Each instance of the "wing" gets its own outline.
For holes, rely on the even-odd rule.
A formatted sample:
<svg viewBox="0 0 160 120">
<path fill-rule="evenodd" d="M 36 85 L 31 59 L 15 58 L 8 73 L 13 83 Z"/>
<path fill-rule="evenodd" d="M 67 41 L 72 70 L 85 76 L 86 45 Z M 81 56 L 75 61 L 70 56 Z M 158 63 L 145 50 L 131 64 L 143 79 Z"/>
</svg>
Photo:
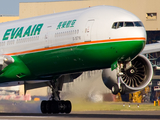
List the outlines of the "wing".
<svg viewBox="0 0 160 120">
<path fill-rule="evenodd" d="M 145 54 L 157 52 L 160 52 L 160 43 L 154 43 L 150 44 L 146 44 L 146 45 L 142 52 L 141 53 L 141 54 Z"/>
</svg>

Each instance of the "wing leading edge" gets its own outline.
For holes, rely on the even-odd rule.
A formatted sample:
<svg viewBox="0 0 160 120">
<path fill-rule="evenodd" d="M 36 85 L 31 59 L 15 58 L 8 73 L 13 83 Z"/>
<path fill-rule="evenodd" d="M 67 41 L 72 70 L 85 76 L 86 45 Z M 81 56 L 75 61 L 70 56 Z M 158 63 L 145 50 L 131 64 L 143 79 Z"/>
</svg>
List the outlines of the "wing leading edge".
<svg viewBox="0 0 160 120">
<path fill-rule="evenodd" d="M 141 53 L 142 54 L 147 54 L 156 52 L 160 52 L 160 43 L 154 43 L 150 44 L 147 44 Z"/>
</svg>

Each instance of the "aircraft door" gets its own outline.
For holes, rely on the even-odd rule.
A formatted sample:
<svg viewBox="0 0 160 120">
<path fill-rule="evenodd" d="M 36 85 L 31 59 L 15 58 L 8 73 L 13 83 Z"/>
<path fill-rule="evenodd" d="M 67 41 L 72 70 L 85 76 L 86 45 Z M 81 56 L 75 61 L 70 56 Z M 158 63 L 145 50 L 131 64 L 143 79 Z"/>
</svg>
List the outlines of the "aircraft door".
<svg viewBox="0 0 160 120">
<path fill-rule="evenodd" d="M 49 47 L 53 46 L 54 40 L 53 33 L 54 35 L 52 28 L 52 26 L 47 26 L 47 31 L 45 35 L 45 44 L 46 42 L 45 47 Z"/>
<path fill-rule="evenodd" d="M 90 19 L 92 20 L 88 20 L 85 28 L 85 41 L 91 41 L 91 36 L 92 28 L 94 21 L 94 19 Z"/>
</svg>

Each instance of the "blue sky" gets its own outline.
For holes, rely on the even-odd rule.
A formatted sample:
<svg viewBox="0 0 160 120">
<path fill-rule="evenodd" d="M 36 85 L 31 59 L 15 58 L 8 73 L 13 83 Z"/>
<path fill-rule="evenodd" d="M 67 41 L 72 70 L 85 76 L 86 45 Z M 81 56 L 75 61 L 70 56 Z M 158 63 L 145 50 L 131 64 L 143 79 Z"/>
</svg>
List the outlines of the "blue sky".
<svg viewBox="0 0 160 120">
<path fill-rule="evenodd" d="M 19 3 L 22 2 L 42 2 L 57 1 L 68 1 L 66 0 L 0 0 L 0 15 L 17 15 L 18 17 L 19 13 Z"/>
</svg>

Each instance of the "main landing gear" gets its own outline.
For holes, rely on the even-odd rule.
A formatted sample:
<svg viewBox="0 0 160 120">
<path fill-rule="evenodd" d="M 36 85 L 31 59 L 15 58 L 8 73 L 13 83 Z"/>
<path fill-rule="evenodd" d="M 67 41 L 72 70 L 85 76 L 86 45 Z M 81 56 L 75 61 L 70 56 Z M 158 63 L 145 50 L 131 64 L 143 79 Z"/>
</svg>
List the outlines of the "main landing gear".
<svg viewBox="0 0 160 120">
<path fill-rule="evenodd" d="M 44 114 L 48 113 L 49 114 L 54 113 L 52 114 L 61 113 L 70 113 L 71 111 L 72 105 L 71 107 L 71 102 L 69 101 L 64 101 L 62 100 L 58 101 L 50 100 L 48 101 L 42 101 L 41 104 L 41 112 Z"/>
<path fill-rule="evenodd" d="M 49 114 L 54 113 L 52 114 L 61 113 L 70 113 L 72 108 L 71 102 L 67 100 L 67 101 L 62 100 L 61 101 L 59 96 L 60 92 L 58 90 L 60 84 L 58 83 L 60 82 L 54 83 L 56 82 L 51 81 L 51 85 L 50 86 L 52 89 L 52 95 L 50 99 L 51 100 L 45 101 L 44 99 L 41 103 L 41 112 L 44 114 L 48 113 Z"/>
</svg>

